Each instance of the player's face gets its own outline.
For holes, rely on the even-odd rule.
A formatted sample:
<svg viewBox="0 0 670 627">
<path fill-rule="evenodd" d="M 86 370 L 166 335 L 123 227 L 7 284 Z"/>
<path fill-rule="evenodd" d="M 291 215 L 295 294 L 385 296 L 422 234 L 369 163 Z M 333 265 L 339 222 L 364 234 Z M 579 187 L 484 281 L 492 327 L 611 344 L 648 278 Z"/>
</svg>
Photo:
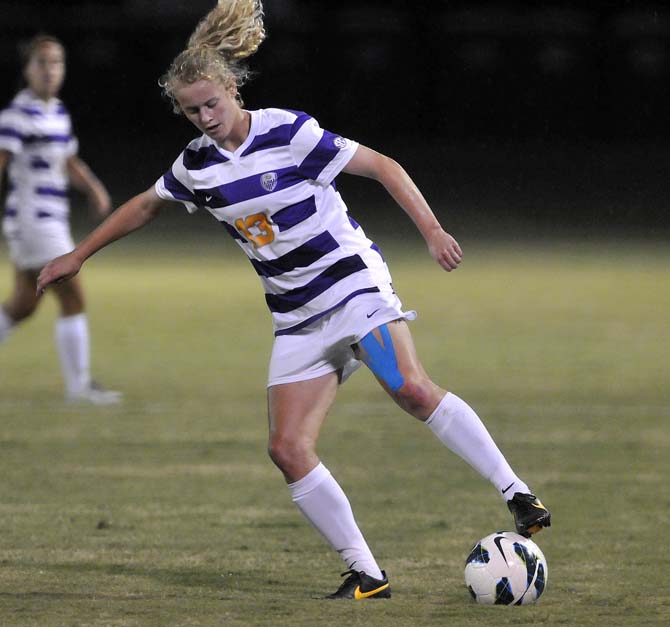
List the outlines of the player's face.
<svg viewBox="0 0 670 627">
<path fill-rule="evenodd" d="M 184 115 L 200 130 L 226 149 L 233 150 L 239 146 L 246 138 L 248 131 L 247 115 L 241 108 L 235 97 L 235 91 L 217 82 L 203 79 L 190 84 L 182 84 L 175 90 L 174 95 Z"/>
<path fill-rule="evenodd" d="M 39 98 L 47 100 L 58 93 L 62 85 L 65 74 L 65 53 L 62 46 L 54 42 L 47 42 L 40 45 L 32 54 L 24 72 L 25 77 L 30 88 Z"/>
</svg>

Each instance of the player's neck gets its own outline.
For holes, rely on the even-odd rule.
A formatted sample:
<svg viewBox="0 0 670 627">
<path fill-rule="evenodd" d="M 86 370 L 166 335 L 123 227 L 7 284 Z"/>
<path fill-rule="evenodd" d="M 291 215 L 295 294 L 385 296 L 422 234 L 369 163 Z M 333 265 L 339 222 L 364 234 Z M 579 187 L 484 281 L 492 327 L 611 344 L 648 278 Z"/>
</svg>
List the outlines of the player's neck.
<svg viewBox="0 0 670 627">
<path fill-rule="evenodd" d="M 52 99 L 56 97 L 56 94 L 51 93 L 44 90 L 36 90 L 32 87 L 28 87 L 29 92 L 37 99 L 40 100 L 46 104 L 48 104 Z"/>
<path fill-rule="evenodd" d="M 251 115 L 247 110 L 240 109 L 240 114 L 231 132 L 223 141 L 221 145 L 224 149 L 230 152 L 234 152 L 236 150 L 245 142 L 249 135 L 251 127 Z"/>
</svg>

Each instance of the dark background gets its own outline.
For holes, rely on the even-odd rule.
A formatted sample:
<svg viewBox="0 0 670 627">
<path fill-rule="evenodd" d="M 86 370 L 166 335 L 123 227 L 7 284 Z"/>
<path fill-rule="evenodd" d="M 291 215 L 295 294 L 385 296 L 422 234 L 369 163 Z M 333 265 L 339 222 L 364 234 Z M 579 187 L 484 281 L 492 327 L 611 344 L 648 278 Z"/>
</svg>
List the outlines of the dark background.
<svg viewBox="0 0 670 627">
<path fill-rule="evenodd" d="M 265 0 L 267 40 L 249 63 L 258 75 L 241 91 L 248 108 L 275 106 L 304 110 L 315 116 L 323 126 L 389 154 L 403 164 L 417 182 L 448 230 L 473 236 L 532 236 L 665 238 L 670 231 L 667 206 L 670 135 L 670 8 L 664 3 L 630 2 L 473 2 Z M 12 1 L 0 1 L 0 102 L 7 103 L 17 88 L 20 75 L 16 43 L 42 30 L 62 38 L 68 50 L 68 73 L 62 95 L 72 113 L 83 156 L 107 184 L 117 203 L 149 186 L 167 168 L 196 130 L 173 114 L 162 97 L 156 81 L 183 46 L 198 20 L 214 5 L 214 0 Z M 409 227 L 401 212 L 380 205 L 385 196 L 371 183 L 342 176 L 337 181 L 353 214 L 367 221 L 386 211 L 375 227 L 397 233 Z M 181 212 L 161 228 L 184 224 Z"/>
</svg>

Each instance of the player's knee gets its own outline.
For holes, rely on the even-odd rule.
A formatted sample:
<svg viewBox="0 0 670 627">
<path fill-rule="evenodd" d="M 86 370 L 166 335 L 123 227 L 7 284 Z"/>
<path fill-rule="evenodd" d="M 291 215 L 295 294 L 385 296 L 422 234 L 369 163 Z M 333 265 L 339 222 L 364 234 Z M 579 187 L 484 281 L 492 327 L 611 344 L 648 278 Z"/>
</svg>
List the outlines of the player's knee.
<svg viewBox="0 0 670 627">
<path fill-rule="evenodd" d="M 435 385 L 428 379 L 424 377 L 405 377 L 402 385 L 395 393 L 396 400 L 403 409 L 412 415 L 422 419 L 429 414 L 434 404 L 434 391 Z"/>
<path fill-rule="evenodd" d="M 37 300 L 33 301 L 25 301 L 18 303 L 14 303 L 5 307 L 7 314 L 15 324 L 16 324 L 30 317 L 35 311 L 37 307 Z"/>
<path fill-rule="evenodd" d="M 270 458 L 277 467 L 284 473 L 292 476 L 294 468 L 309 452 L 309 447 L 304 444 L 301 440 L 280 434 L 273 434 L 270 438 L 268 444 L 268 453 Z"/>
</svg>

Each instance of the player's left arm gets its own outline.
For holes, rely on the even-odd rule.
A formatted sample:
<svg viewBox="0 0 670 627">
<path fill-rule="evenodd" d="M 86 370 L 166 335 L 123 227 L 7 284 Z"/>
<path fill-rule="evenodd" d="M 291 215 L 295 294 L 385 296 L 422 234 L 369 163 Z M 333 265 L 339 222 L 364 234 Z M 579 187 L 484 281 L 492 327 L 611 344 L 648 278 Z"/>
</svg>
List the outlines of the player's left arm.
<svg viewBox="0 0 670 627">
<path fill-rule="evenodd" d="M 110 196 L 105 186 L 97 177 L 86 163 L 76 155 L 71 155 L 66 161 L 68 177 L 73 186 L 88 197 L 89 203 L 91 207 L 99 218 L 103 218 L 110 213 L 112 206 Z"/>
<path fill-rule="evenodd" d="M 373 179 L 382 184 L 387 191 L 414 222 L 426 242 L 432 257 L 447 271 L 455 270 L 462 259 L 462 251 L 457 241 L 443 229 L 421 192 L 402 166 L 392 159 L 365 146 L 360 145 L 348 164 L 344 167 L 343 172 Z"/>
</svg>

